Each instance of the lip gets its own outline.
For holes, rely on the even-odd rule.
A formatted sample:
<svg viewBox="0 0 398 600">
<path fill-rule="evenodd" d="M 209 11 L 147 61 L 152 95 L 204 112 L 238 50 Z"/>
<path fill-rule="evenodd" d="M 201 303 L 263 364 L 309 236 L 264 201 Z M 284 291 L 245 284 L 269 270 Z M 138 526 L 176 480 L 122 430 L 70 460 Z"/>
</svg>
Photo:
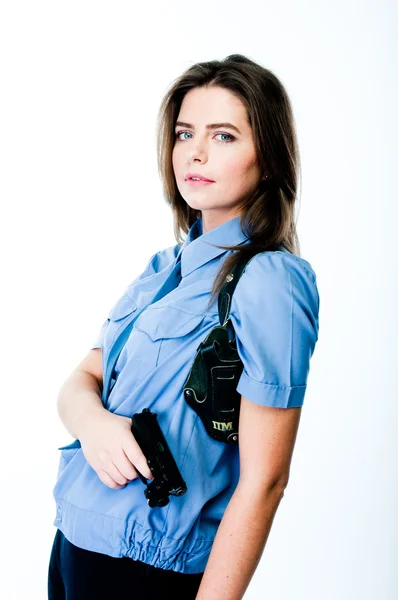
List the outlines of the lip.
<svg viewBox="0 0 398 600">
<path fill-rule="evenodd" d="M 214 181 L 207 178 L 197 173 L 188 172 L 185 176 L 185 181 L 192 183 L 200 183 L 195 181 L 191 182 L 190 179 L 191 177 L 195 177 L 199 178 L 202 182 L 209 183 L 214 183 Z"/>
<path fill-rule="evenodd" d="M 198 181 L 190 179 L 186 179 L 185 182 L 188 185 L 192 187 L 202 187 L 210 185 L 215 182 L 213 182 L 208 180 L 200 180 Z"/>
</svg>

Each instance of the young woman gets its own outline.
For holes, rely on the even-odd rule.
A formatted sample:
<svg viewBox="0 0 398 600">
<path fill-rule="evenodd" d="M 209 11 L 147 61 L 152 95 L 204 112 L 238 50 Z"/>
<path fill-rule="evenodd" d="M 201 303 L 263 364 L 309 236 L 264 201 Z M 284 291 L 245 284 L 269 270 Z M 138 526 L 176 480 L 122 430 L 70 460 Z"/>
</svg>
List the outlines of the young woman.
<svg viewBox="0 0 398 600">
<path fill-rule="evenodd" d="M 300 257 L 294 217 L 299 167 L 299 159 L 292 108 L 283 85 L 273 73 L 240 54 L 222 60 L 194 64 L 172 84 L 161 104 L 158 125 L 158 160 L 166 198 L 173 212 L 177 245 L 159 250 L 112 308 L 95 343 L 61 388 L 58 400 L 60 418 L 76 442 L 62 449 L 55 491 L 57 530 L 50 559 L 48 586 L 50 600 L 175 598 L 206 600 L 241 600 L 260 559 L 277 509 L 284 495 L 313 353 L 319 330 L 319 301 L 316 276 L 309 262 Z M 243 369 L 235 390 L 240 394 L 239 444 L 226 444 L 213 439 L 181 393 L 199 344 L 219 322 L 217 298 L 229 272 L 244 257 L 251 257 L 233 293 L 229 315 Z M 188 489 L 183 496 L 172 496 L 165 507 L 149 507 L 138 472 L 151 480 L 152 472 L 131 430 L 132 416 L 146 408 L 156 413 L 158 422 Z M 111 390 L 104 403 L 101 398 L 105 370 L 113 342 L 137 312 L 138 316 L 116 363 Z M 177 268 L 181 271 L 174 285 L 160 300 L 154 297 Z M 182 242 L 181 231 L 188 234 Z"/>
</svg>

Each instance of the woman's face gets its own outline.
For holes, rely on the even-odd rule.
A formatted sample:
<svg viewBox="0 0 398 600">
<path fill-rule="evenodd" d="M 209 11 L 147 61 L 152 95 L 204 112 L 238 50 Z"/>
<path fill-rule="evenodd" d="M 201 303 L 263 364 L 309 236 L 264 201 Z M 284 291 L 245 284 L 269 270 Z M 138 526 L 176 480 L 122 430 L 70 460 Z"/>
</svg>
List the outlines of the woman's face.
<svg viewBox="0 0 398 600">
<path fill-rule="evenodd" d="M 242 201 L 254 191 L 263 177 L 258 165 L 251 127 L 247 120 L 246 110 L 241 100 L 222 87 L 205 87 L 191 89 L 184 97 L 177 120 L 172 160 L 177 186 L 182 196 L 190 207 L 201 211 L 203 228 L 203 233 L 239 215 Z M 187 173 L 197 173 L 214 182 L 207 185 L 191 185 L 186 179 Z M 216 128 L 211 125 L 220 123 Z"/>
</svg>

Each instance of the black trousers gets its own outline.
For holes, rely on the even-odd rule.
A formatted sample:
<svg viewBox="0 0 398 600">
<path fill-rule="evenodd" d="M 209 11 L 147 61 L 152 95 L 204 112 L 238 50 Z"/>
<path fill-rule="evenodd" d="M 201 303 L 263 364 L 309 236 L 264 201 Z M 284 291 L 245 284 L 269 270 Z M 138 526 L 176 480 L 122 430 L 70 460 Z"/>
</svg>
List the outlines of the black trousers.
<svg viewBox="0 0 398 600">
<path fill-rule="evenodd" d="M 134 560 L 128 557 L 117 558 L 79 548 L 69 542 L 62 532 L 57 528 L 51 552 L 48 574 L 48 600 L 172 600 L 194 600 L 200 585 L 203 573 L 193 574 L 186 574 L 154 567 L 143 562 Z"/>
</svg>

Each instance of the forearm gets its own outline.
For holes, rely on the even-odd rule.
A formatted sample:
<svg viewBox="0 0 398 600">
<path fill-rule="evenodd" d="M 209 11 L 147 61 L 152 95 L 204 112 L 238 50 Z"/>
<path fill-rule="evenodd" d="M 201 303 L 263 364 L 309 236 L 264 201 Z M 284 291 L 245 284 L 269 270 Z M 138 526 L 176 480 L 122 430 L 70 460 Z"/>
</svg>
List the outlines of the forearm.
<svg viewBox="0 0 398 600">
<path fill-rule="evenodd" d="M 74 371 L 61 387 L 57 400 L 57 410 L 62 422 L 70 434 L 77 439 L 80 439 L 80 432 L 86 421 L 93 412 L 93 411 L 104 410 L 101 398 L 101 390 L 97 380 L 94 376 L 85 371 Z"/>
<path fill-rule="evenodd" d="M 268 537 L 276 511 L 283 496 L 283 488 L 275 488 L 266 493 L 256 493 L 249 489 L 238 485 L 228 504 L 218 529 L 197 595 L 195 600 L 241 600 L 258 565 Z"/>
</svg>

